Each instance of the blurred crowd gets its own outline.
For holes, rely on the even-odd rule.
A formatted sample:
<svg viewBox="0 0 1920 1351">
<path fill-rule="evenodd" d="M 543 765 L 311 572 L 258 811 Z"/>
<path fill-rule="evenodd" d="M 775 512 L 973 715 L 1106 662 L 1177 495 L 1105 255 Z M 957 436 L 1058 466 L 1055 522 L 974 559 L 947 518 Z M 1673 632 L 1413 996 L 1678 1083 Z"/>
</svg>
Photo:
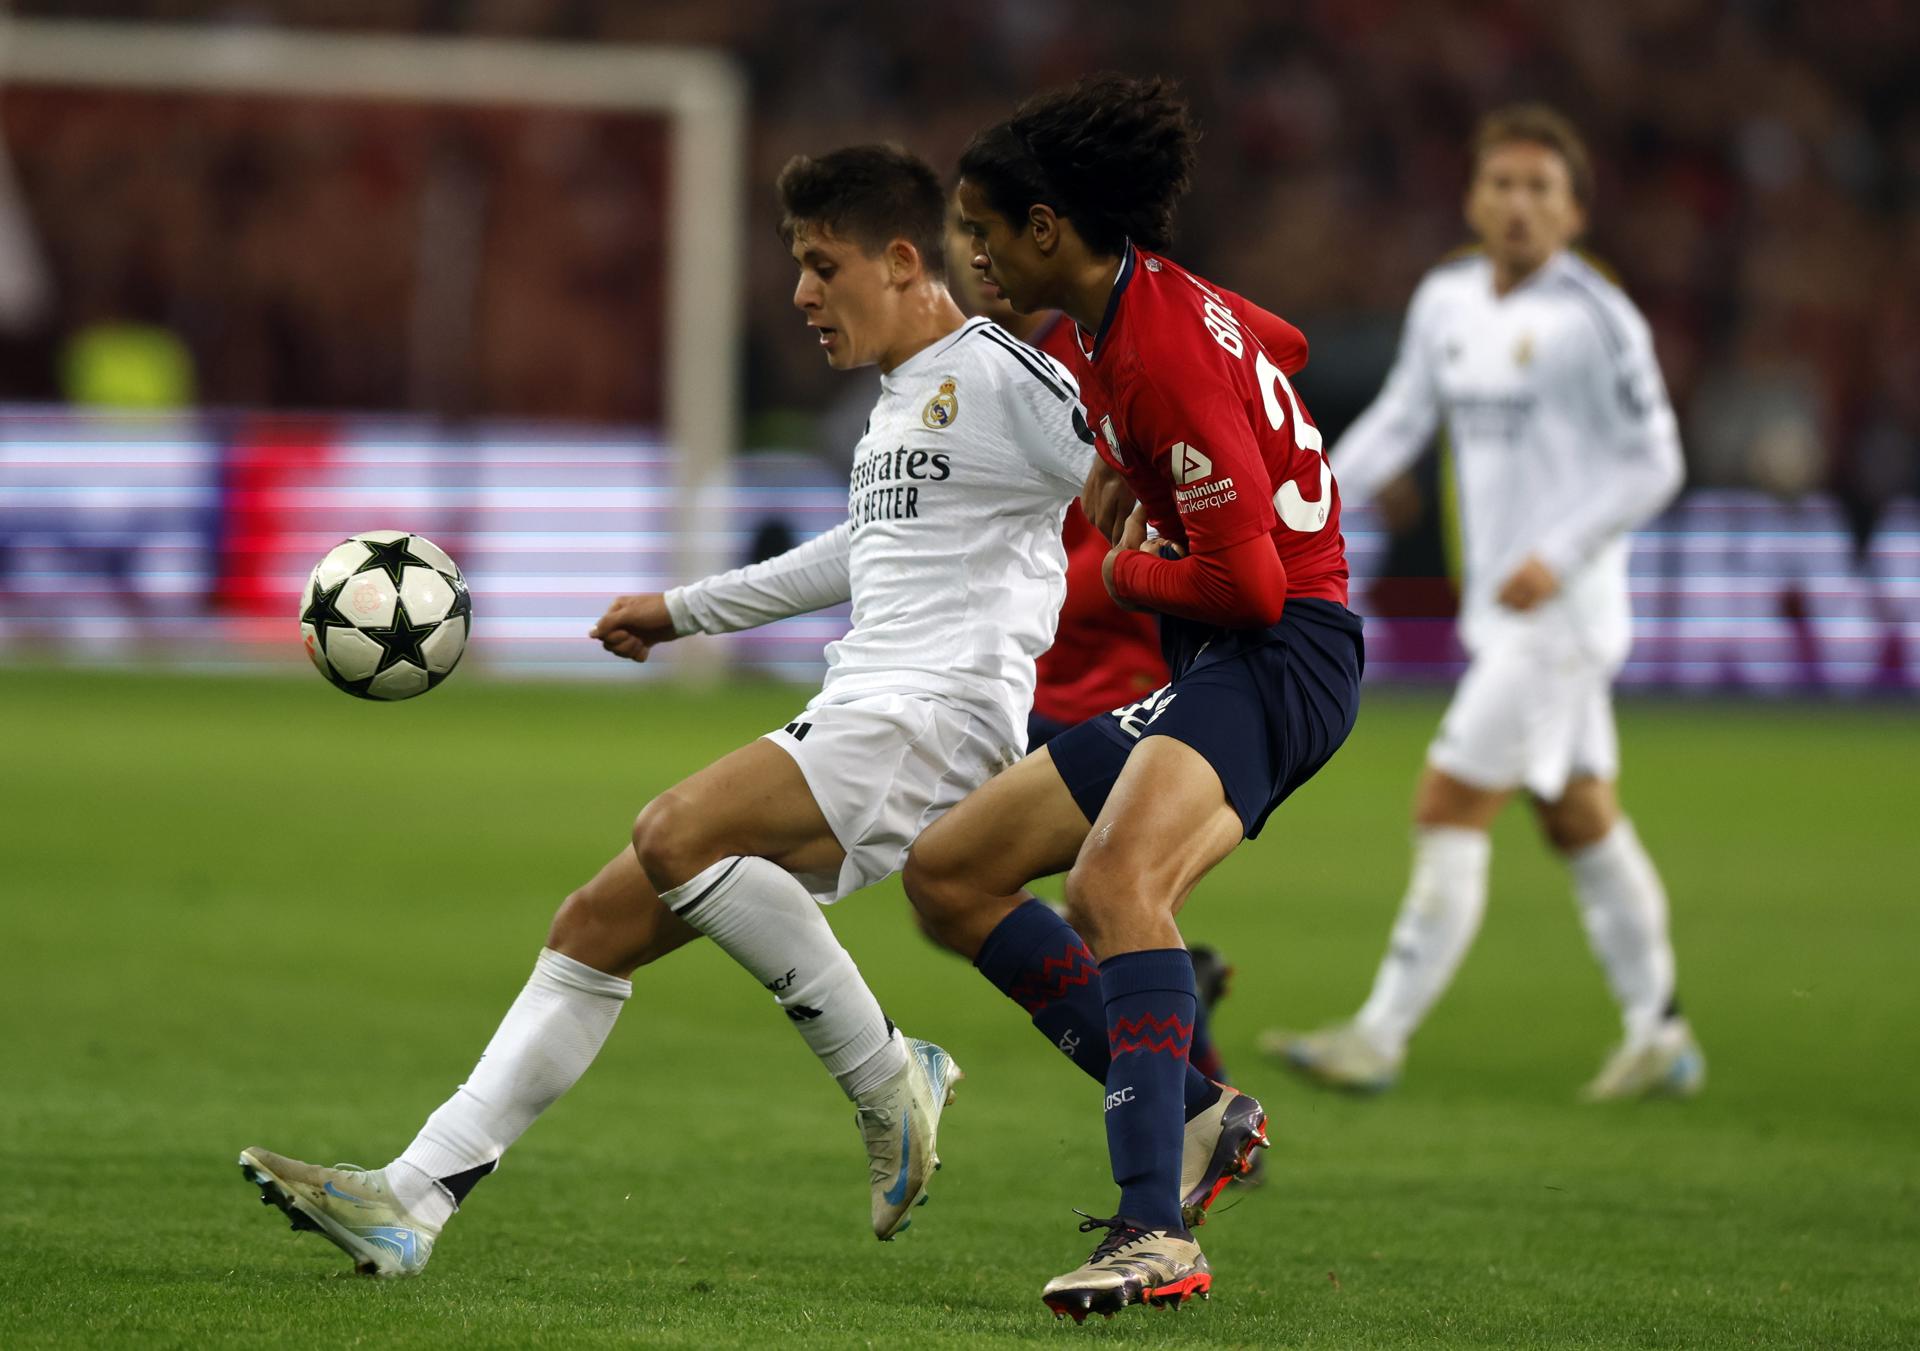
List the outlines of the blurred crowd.
<svg viewBox="0 0 1920 1351">
<path fill-rule="evenodd" d="M 1589 250 L 1615 271 L 1651 319 L 1699 484 L 1756 485 L 1786 496 L 1831 487 L 1869 523 L 1879 504 L 1920 486 L 1920 83 L 1920 7 L 1909 0 L 1682 0 L 1411 2 L 1400 0 L 1198 1 L 1177 6 L 1128 0 L 974 0 L 969 4 L 825 0 L 14 0 L 22 16 L 149 19 L 610 42 L 685 42 L 728 47 L 749 71 L 753 103 L 747 377 L 750 418 L 764 429 L 819 415 L 839 391 L 787 307 L 791 268 L 772 234 L 771 178 L 788 155 L 856 140 L 893 137 L 949 166 L 970 133 L 1030 91 L 1102 67 L 1179 76 L 1207 133 L 1175 254 L 1303 325 L 1316 347 L 1305 388 L 1334 428 L 1363 407 L 1389 358 L 1403 305 L 1422 271 L 1463 240 L 1464 139 L 1481 111 L 1512 98 L 1545 98 L 1569 112 L 1591 140 L 1600 180 Z M 53 330 L 119 311 L 184 333 L 203 397 L 267 398 L 327 406 L 374 398 L 437 407 L 447 396 L 431 379 L 394 387 L 395 354 L 366 350 L 349 291 L 371 308 L 404 292 L 390 259 L 412 254 L 366 197 L 380 185 L 352 155 L 316 153 L 305 123 L 306 157 L 251 168 L 287 180 L 274 227 L 240 232 L 219 207 L 220 163 L 142 164 L 107 132 L 88 138 L 46 117 L 29 135 L 7 95 L 6 131 L 31 222 L 56 277 Z M 648 403 L 607 354 L 641 355 L 646 273 L 621 263 L 618 247 L 658 227 L 619 159 L 633 147 L 605 128 L 538 154 L 518 131 L 489 152 L 510 178 L 489 190 L 518 222 L 489 218 L 482 266 L 532 269 L 503 300 L 496 344 L 537 349 L 540 360 L 495 356 L 523 382 L 512 399 L 468 388 L 465 407 L 621 419 Z M 255 337 L 214 344 L 192 318 L 219 311 L 238 266 L 259 277 L 308 275 L 276 312 L 274 340 L 298 349 L 293 384 L 235 380 L 231 366 L 262 361 Z M 130 268 L 126 255 L 147 248 L 128 225 L 141 192 L 172 200 L 172 214 L 145 218 L 174 251 L 233 256 L 234 267 Z M 350 248 L 286 213 L 333 193 L 356 203 L 332 228 L 360 232 Z M 564 353 L 605 373 L 569 382 L 552 371 Z"/>
<path fill-rule="evenodd" d="M 12 332 L 0 395 L 148 408 L 191 404 L 311 410 L 424 409 L 447 415 L 555 416 L 649 423 L 660 418 L 663 368 L 659 281 L 665 239 L 660 197 L 667 140 L 657 121 L 536 112 L 23 86 L 0 92 L 0 109 L 28 238 L 11 249 L 13 266 L 35 260 L 46 276 L 41 304 L 0 306 L 0 324 Z"/>
</svg>

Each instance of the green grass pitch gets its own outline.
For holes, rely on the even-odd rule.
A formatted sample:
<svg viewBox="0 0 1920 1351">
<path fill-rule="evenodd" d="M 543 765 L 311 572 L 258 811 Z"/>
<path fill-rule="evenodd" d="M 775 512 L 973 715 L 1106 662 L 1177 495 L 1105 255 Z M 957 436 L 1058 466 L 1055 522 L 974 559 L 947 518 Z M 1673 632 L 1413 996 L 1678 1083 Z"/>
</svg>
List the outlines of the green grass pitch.
<svg viewBox="0 0 1920 1351">
<path fill-rule="evenodd" d="M 1404 881 L 1406 800 L 1439 703 L 1375 693 L 1347 750 L 1194 898 L 1185 931 L 1221 947 L 1240 972 L 1216 1025 L 1232 1069 L 1270 1105 L 1276 1141 L 1264 1190 L 1228 1193 L 1203 1235 L 1218 1282 L 1211 1304 L 1056 1326 L 1036 1297 L 1042 1282 L 1086 1255 L 1069 1207 L 1110 1208 L 1098 1095 L 967 967 L 922 944 L 892 883 L 835 908 L 831 916 L 897 1022 L 949 1045 L 970 1075 L 942 1133 L 946 1168 L 911 1233 L 884 1247 L 869 1236 L 863 1156 L 846 1105 L 756 984 L 712 951 L 690 949 L 645 972 L 601 1062 L 472 1196 L 421 1280 L 383 1284 L 352 1278 L 340 1253 L 259 1205 L 233 1160 L 251 1142 L 320 1162 L 384 1163 L 461 1078 L 524 979 L 556 902 L 616 850 L 649 795 L 796 711 L 805 692 L 758 685 L 699 694 L 643 687 L 506 686 L 465 679 L 408 706 L 371 707 L 308 680 L 228 680 L 4 672 L 0 690 L 0 1346 L 950 1346 L 1170 1342 L 1200 1346 L 1909 1346 L 1920 1343 L 1920 718 L 1910 708 L 1628 704 L 1623 711 L 1627 800 L 1673 894 L 1682 992 L 1711 1060 L 1709 1092 L 1695 1104 L 1596 1109 L 1573 1101 L 1616 1031 L 1561 874 L 1517 811 L 1501 822 L 1488 924 L 1459 981 L 1419 1040 L 1401 1091 L 1371 1102 L 1316 1094 L 1252 1055 L 1259 1029 L 1345 1014 L 1364 993 Z"/>
</svg>

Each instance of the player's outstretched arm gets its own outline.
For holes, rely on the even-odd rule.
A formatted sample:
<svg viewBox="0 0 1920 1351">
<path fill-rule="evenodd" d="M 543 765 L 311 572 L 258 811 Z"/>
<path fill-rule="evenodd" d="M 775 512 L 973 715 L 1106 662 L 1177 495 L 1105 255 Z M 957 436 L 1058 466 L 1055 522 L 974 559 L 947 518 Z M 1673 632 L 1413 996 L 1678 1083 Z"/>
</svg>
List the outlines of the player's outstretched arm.
<svg viewBox="0 0 1920 1351">
<path fill-rule="evenodd" d="M 738 631 L 851 600 L 850 566 L 852 523 L 844 520 L 840 525 L 777 556 L 667 592 L 666 601 L 678 632 L 683 636 L 692 632 L 715 633 Z"/>
<path fill-rule="evenodd" d="M 753 627 L 850 601 L 851 522 L 847 522 L 778 556 L 669 591 L 618 598 L 590 635 L 617 655 L 643 662 L 650 647 L 693 633 L 725 633 Z"/>
</svg>

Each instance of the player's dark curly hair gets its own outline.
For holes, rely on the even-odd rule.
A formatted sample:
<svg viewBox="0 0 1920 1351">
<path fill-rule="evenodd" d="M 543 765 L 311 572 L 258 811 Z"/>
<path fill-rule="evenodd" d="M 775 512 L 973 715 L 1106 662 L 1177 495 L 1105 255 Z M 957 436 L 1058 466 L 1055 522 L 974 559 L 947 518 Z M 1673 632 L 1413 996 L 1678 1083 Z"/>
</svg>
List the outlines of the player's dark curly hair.
<svg viewBox="0 0 1920 1351">
<path fill-rule="evenodd" d="M 945 279 L 946 196 L 938 175 L 925 161 L 896 144 L 870 144 L 842 148 L 818 157 L 794 156 L 782 169 L 776 182 L 784 213 L 778 232 L 790 248 L 796 232 L 809 228 L 822 229 L 860 246 L 870 257 L 880 254 L 894 239 L 905 239 L 916 247 L 926 273 L 937 279 Z"/>
<path fill-rule="evenodd" d="M 1045 204 L 1071 222 L 1088 247 L 1104 255 L 1117 255 L 1127 239 L 1159 251 L 1171 244 L 1177 204 L 1189 187 L 1199 133 L 1173 81 L 1158 77 L 1138 78 L 1106 73 L 1086 77 L 1069 87 L 1038 94 L 1019 105 L 1010 118 L 976 133 L 960 158 L 960 176 L 979 187 L 996 210 L 1018 225 L 1033 204 Z"/>
</svg>

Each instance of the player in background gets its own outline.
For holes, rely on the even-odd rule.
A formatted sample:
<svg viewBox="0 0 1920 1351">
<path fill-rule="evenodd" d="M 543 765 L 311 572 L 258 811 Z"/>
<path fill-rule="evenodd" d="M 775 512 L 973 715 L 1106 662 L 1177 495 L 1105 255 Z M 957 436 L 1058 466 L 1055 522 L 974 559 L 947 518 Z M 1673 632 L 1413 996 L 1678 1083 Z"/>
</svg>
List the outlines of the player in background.
<svg viewBox="0 0 1920 1351">
<path fill-rule="evenodd" d="M 1413 295 L 1397 360 L 1380 394 L 1332 454 L 1348 502 L 1367 499 L 1423 454 L 1444 419 L 1457 471 L 1466 557 L 1460 632 L 1472 659 L 1431 746 L 1415 797 L 1412 877 L 1369 999 L 1351 1022 L 1306 1035 L 1269 1033 L 1267 1047 L 1314 1081 L 1357 1090 L 1383 1090 L 1397 1079 L 1409 1039 L 1452 978 L 1481 923 L 1488 889 L 1489 828 L 1511 795 L 1525 790 L 1548 843 L 1565 858 L 1590 942 L 1622 1011 L 1625 1038 L 1584 1092 L 1590 1100 L 1696 1094 L 1704 1080 L 1704 1059 L 1675 999 L 1666 892 L 1616 795 L 1619 756 L 1609 688 L 1631 645 L 1626 538 L 1672 500 L 1684 476 L 1677 431 L 1645 320 L 1615 284 L 1568 248 L 1584 229 L 1592 189 L 1588 155 L 1572 126 L 1549 108 L 1524 104 L 1492 112 L 1477 129 L 1465 211 L 1481 250 L 1434 268 Z"/>
<path fill-rule="evenodd" d="M 650 802 L 609 864 L 560 906 L 529 981 L 463 1085 L 382 1171 L 319 1168 L 255 1148 L 241 1154 L 242 1168 L 302 1228 L 317 1228 L 371 1273 L 417 1273 L 453 1212 L 527 1127 L 586 1072 L 632 992 L 634 971 L 705 935 L 761 982 L 851 1100 L 870 1157 L 872 1229 L 883 1240 L 904 1229 L 937 1164 L 936 1129 L 959 1069 L 940 1047 L 898 1034 L 819 908 L 895 872 L 924 825 L 1021 754 L 1037 656 L 1048 647 L 1065 586 L 1059 521 L 1094 459 L 1079 405 L 1061 369 L 982 319 L 966 319 L 944 285 L 945 191 L 927 164 L 895 147 L 864 146 L 789 162 L 779 178 L 784 235 L 800 271 L 794 300 L 834 369 L 879 365 L 882 391 L 854 456 L 847 522 L 777 558 L 663 593 L 618 597 L 591 632 L 611 653 L 643 662 L 653 647 L 691 633 L 738 630 L 852 600 L 852 631 L 830 647 L 824 688 L 790 724 L 724 757 Z"/>
<path fill-rule="evenodd" d="M 1101 572 L 1110 545 L 1076 502 L 1068 507 L 1062 533 L 1067 559 L 1067 590 L 1053 644 L 1037 663 L 1034 705 L 1028 720 L 1028 748 L 1030 752 L 1081 721 L 1135 701 L 1166 684 L 1170 674 L 1161 651 L 1158 619 L 1150 613 L 1122 608 L 1107 592 Z M 1057 310 L 1018 314 L 999 296 L 989 296 L 972 266 L 968 237 L 956 228 L 949 236 L 949 282 L 956 299 L 968 313 L 988 317 L 1017 338 L 1057 359 L 1079 381 L 1086 379 L 1086 360 L 1074 336 L 1074 324 Z M 1225 1083 L 1231 1079 L 1210 1029 L 1212 1010 L 1225 996 L 1233 972 L 1213 947 L 1192 946 L 1198 1004 L 1190 1060 L 1208 1080 Z M 1281 365 L 1290 376 L 1305 365 L 1306 341 L 1302 335 Z M 1260 1157 L 1257 1153 L 1239 1181 L 1257 1182 Z"/>
<path fill-rule="evenodd" d="M 1008 120 L 977 133 L 962 156 L 957 201 L 984 282 L 1021 314 L 1057 307 L 1071 319 L 1089 371 L 1083 392 L 1105 460 L 1140 501 L 1134 528 L 1104 559 L 1103 580 L 1118 602 L 1158 612 L 1173 681 L 1159 692 L 1075 726 L 965 800 L 917 841 L 904 874 L 908 893 L 934 932 L 1030 1011 L 1035 1023 L 1105 1084 L 1105 1131 L 1120 1197 L 1116 1215 L 1081 1226 L 1106 1232 L 1083 1266 L 1048 1283 L 1041 1295 L 1056 1314 L 1111 1313 L 1136 1302 L 1175 1303 L 1211 1289 L 1211 1273 L 1190 1228 L 1198 1219 L 1185 1141 L 1200 1123 L 1225 1118 L 1209 1188 L 1216 1191 L 1264 1139 L 1264 1112 L 1247 1096 L 1205 1081 L 1188 1059 L 1196 1004 L 1193 972 L 1175 918 L 1196 883 L 1338 750 L 1356 715 L 1362 657 L 1359 620 L 1345 608 L 1347 571 L 1334 486 L 1313 428 L 1277 361 L 1292 327 L 1166 259 L 1175 208 L 1189 181 L 1195 135 L 1184 105 L 1167 82 L 1100 75 L 1026 101 Z M 1025 889 L 1032 879 L 1067 870 L 1065 918 L 1033 900 Z"/>
</svg>

